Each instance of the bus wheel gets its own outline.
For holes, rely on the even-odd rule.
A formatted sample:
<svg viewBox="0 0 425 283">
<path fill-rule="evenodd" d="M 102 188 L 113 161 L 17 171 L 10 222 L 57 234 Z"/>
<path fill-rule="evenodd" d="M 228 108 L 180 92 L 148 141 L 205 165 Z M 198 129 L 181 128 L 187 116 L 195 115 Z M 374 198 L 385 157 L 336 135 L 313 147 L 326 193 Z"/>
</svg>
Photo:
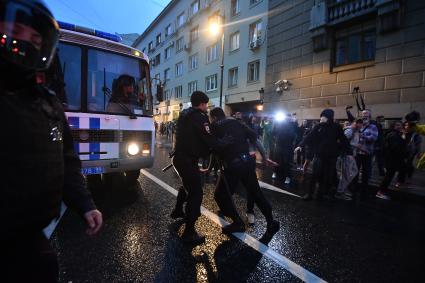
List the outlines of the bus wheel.
<svg viewBox="0 0 425 283">
<path fill-rule="evenodd" d="M 100 174 L 96 174 L 94 175 L 86 175 L 87 185 L 89 189 L 94 189 L 99 188 L 102 184 L 101 176 Z"/>
<path fill-rule="evenodd" d="M 137 181 L 140 175 L 140 168 L 139 170 L 135 170 L 127 171 L 125 172 L 126 176 L 126 181 L 129 183 L 133 183 Z"/>
</svg>

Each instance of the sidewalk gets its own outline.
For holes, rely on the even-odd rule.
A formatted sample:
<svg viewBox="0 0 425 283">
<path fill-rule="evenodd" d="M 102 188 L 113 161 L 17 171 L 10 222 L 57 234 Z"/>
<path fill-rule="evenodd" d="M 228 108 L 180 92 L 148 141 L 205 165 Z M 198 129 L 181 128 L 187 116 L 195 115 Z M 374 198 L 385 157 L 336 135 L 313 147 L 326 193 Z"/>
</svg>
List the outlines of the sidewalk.
<svg viewBox="0 0 425 283">
<path fill-rule="evenodd" d="M 416 170 L 411 181 L 411 183 L 401 188 L 396 188 L 395 184 L 398 176 L 395 176 L 389 188 L 391 193 L 390 193 L 393 200 L 407 201 L 425 205 L 425 170 Z M 306 194 L 305 182 L 309 182 L 312 173 L 311 164 L 310 164 L 304 181 L 302 177 L 302 172 L 296 169 L 294 164 L 292 170 L 293 182 L 291 186 L 284 185 L 282 180 L 275 180 L 271 178 L 273 171 L 272 169 L 264 166 L 257 162 L 257 174 L 260 180 L 293 193 L 300 195 Z M 379 176 L 378 170 L 374 164 L 372 175 L 369 182 L 369 186 L 377 190 L 383 178 L 384 177 Z"/>
</svg>

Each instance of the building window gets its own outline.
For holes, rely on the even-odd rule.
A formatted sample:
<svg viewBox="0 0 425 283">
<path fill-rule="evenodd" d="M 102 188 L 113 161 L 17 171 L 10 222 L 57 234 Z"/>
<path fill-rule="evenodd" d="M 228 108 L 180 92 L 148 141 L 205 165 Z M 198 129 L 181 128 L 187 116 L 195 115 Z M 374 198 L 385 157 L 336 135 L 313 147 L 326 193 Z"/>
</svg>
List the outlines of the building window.
<svg viewBox="0 0 425 283">
<path fill-rule="evenodd" d="M 206 50 L 207 56 L 207 63 L 209 63 L 217 59 L 218 57 L 218 43 L 216 43 L 212 45 L 207 47 L 207 52 Z"/>
<path fill-rule="evenodd" d="M 165 30 L 165 37 L 168 37 L 169 36 L 173 33 L 172 24 L 171 24 L 167 25 L 167 26 Z"/>
<path fill-rule="evenodd" d="M 352 28 L 341 30 L 335 32 L 334 64 L 336 66 L 356 63 L 364 61 L 374 60 L 375 56 L 376 46 L 376 33 L 375 29 L 371 29 L 363 30 L 362 27 L 352 27 Z"/>
<path fill-rule="evenodd" d="M 156 38 L 156 46 L 160 45 L 161 43 L 161 33 L 157 35 Z"/>
<path fill-rule="evenodd" d="M 164 99 L 167 101 L 171 99 L 171 91 L 168 89 L 164 91 Z"/>
<path fill-rule="evenodd" d="M 254 5 L 262 1 L 263 0 L 250 0 L 250 5 Z"/>
<path fill-rule="evenodd" d="M 170 80 L 170 68 L 168 68 L 164 70 L 164 81 L 166 81 Z"/>
<path fill-rule="evenodd" d="M 175 94 L 175 98 L 177 99 L 182 98 L 182 87 L 181 85 L 176 87 L 175 88 L 174 90 Z"/>
<path fill-rule="evenodd" d="M 183 50 L 184 46 L 184 37 L 181 37 L 177 39 L 176 42 L 176 53 Z"/>
<path fill-rule="evenodd" d="M 206 77 L 206 91 L 212 91 L 217 90 L 217 74 L 216 74 Z"/>
<path fill-rule="evenodd" d="M 161 57 L 159 52 L 154 58 L 155 64 L 153 65 L 158 66 L 160 63 L 160 59 Z"/>
<path fill-rule="evenodd" d="M 235 68 L 229 69 L 228 85 L 229 87 L 233 87 L 237 86 L 238 82 L 238 69 L 236 66 Z"/>
<path fill-rule="evenodd" d="M 260 20 L 256 22 L 249 25 L 249 42 L 252 43 L 262 39 L 262 21 Z"/>
<path fill-rule="evenodd" d="M 165 49 L 164 56 L 165 60 L 169 59 L 171 57 L 171 53 L 172 47 L 170 46 Z"/>
<path fill-rule="evenodd" d="M 188 96 L 191 96 L 193 92 L 197 90 L 197 81 L 192 81 L 188 83 Z"/>
<path fill-rule="evenodd" d="M 178 62 L 175 66 L 175 76 L 178 77 L 183 75 L 183 62 Z"/>
<path fill-rule="evenodd" d="M 153 83 L 156 87 L 156 85 L 159 85 L 160 81 L 160 73 L 158 73 L 154 76 L 155 80 L 154 78 Z"/>
<path fill-rule="evenodd" d="M 142 50 L 143 53 L 146 53 L 146 48 L 145 46 Z"/>
<path fill-rule="evenodd" d="M 240 33 L 241 32 L 237 32 L 230 35 L 230 51 L 234 51 L 238 49 L 239 49 Z"/>
<path fill-rule="evenodd" d="M 198 68 L 198 53 L 195 54 L 189 57 L 189 68 L 190 70 L 194 70 Z"/>
<path fill-rule="evenodd" d="M 252 82 L 260 80 L 259 79 L 260 65 L 260 61 L 256 61 L 248 63 L 248 82 Z"/>
<path fill-rule="evenodd" d="M 239 14 L 240 12 L 240 5 L 239 0 L 231 0 L 231 16 L 235 16 Z"/>
<path fill-rule="evenodd" d="M 153 41 L 149 42 L 148 47 L 148 52 L 149 52 L 153 51 L 154 47 L 153 46 L 153 42 L 151 42 Z"/>
<path fill-rule="evenodd" d="M 192 1 L 191 8 L 191 15 L 194 15 L 198 13 L 200 8 L 200 1 L 198 0 L 193 2 Z"/>
<path fill-rule="evenodd" d="M 197 40 L 198 38 L 198 26 L 194 27 L 196 28 L 191 29 L 190 34 L 190 42 L 193 42 Z"/>
<path fill-rule="evenodd" d="M 184 12 L 182 13 L 179 15 L 178 14 L 177 21 L 177 27 L 180 27 L 184 25 L 185 21 Z"/>
</svg>

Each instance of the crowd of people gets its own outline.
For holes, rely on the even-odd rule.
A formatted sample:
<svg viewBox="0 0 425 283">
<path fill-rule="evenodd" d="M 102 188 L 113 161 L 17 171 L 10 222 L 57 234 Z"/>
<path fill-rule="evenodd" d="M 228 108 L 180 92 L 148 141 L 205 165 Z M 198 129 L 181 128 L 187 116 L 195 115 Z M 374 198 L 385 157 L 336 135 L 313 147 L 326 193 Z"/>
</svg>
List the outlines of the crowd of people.
<svg viewBox="0 0 425 283">
<path fill-rule="evenodd" d="M 176 121 L 168 121 L 166 122 L 155 122 L 155 129 L 156 135 L 163 137 L 165 137 L 170 140 L 173 140 L 175 132 L 176 125 Z"/>
<path fill-rule="evenodd" d="M 351 200 L 353 196 L 366 197 L 373 193 L 369 188 L 369 181 L 373 174 L 378 174 L 383 178 L 376 196 L 382 199 L 389 199 L 388 187 L 397 172 L 395 187 L 401 189 L 410 184 L 411 180 L 420 157 L 422 140 L 421 135 L 422 126 L 418 124 L 420 117 L 419 113 L 415 111 L 408 114 L 402 119 L 387 120 L 380 114 L 373 121 L 371 111 L 362 108 L 355 117 L 348 106 L 346 110 L 347 118 L 343 120 L 335 120 L 333 109 L 325 109 L 317 120 L 305 120 L 299 125 L 295 114 L 289 114 L 279 119 L 272 116 L 257 116 L 253 114 L 243 115 L 239 112 L 233 114 L 234 118 L 242 120 L 258 134 L 264 145 L 267 155 L 280 164 L 273 172 L 272 178 L 281 180 L 286 186 L 290 186 L 293 180 L 292 174 L 294 167 L 305 175 L 311 165 L 313 173 L 309 185 L 309 189 L 304 199 L 336 197 L 340 199 Z M 375 165 L 377 170 L 372 170 Z M 316 188 L 318 182 L 320 188 Z"/>
</svg>

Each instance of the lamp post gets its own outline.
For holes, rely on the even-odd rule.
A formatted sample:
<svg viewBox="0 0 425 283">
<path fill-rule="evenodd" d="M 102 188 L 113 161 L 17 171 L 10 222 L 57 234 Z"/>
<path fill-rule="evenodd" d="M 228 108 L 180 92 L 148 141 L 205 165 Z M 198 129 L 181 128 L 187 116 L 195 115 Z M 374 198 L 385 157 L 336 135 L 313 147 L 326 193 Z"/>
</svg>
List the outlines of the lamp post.
<svg viewBox="0 0 425 283">
<path fill-rule="evenodd" d="M 221 32 L 221 55 L 220 74 L 220 92 L 219 103 L 219 107 L 222 107 L 223 93 L 223 86 L 224 66 L 224 42 L 225 38 L 224 29 L 224 22 L 225 18 L 224 15 L 217 15 L 217 20 L 220 16 L 222 22 L 221 26 L 218 22 L 218 20 L 211 23 L 210 22 L 209 29 L 211 35 L 216 36 Z"/>
</svg>

